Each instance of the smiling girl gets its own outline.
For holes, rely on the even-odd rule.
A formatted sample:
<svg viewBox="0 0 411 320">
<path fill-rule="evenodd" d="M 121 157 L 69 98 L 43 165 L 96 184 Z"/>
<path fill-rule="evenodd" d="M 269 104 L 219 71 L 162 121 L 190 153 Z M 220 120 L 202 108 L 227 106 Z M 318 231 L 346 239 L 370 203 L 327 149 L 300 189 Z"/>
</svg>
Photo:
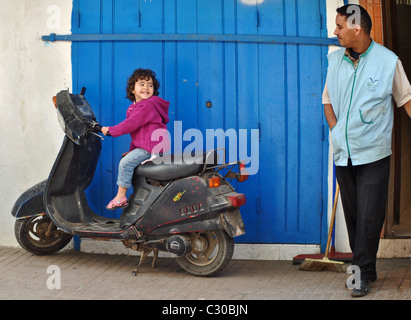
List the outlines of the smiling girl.
<svg viewBox="0 0 411 320">
<path fill-rule="evenodd" d="M 109 211 L 127 207 L 128 203 L 126 193 L 131 184 L 134 169 L 144 161 L 150 158 L 154 147 L 159 143 L 151 140 L 153 132 L 158 129 L 167 129 L 166 125 L 169 120 L 168 114 L 169 102 L 164 100 L 158 96 L 159 83 L 156 79 L 156 74 L 152 71 L 148 69 L 136 69 L 128 80 L 126 89 L 127 93 L 127 97 L 132 103 L 129 107 L 126 114 L 126 119 L 117 125 L 108 127 L 103 127 L 101 131 L 105 135 L 109 135 L 116 137 L 126 134 L 130 134 L 132 140 L 130 146 L 129 152 L 120 160 L 117 184 L 118 184 L 118 191 L 116 196 L 106 207 Z"/>
</svg>

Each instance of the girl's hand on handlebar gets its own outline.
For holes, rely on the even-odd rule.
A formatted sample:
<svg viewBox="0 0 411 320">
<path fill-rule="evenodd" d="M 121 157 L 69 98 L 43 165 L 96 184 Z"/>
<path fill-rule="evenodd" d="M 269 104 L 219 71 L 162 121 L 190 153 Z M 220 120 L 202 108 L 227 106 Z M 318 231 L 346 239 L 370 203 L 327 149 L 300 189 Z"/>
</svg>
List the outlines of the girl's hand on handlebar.
<svg viewBox="0 0 411 320">
<path fill-rule="evenodd" d="M 108 130 L 109 132 L 109 127 L 102 127 L 101 131 L 105 136 L 109 133 Z"/>
</svg>

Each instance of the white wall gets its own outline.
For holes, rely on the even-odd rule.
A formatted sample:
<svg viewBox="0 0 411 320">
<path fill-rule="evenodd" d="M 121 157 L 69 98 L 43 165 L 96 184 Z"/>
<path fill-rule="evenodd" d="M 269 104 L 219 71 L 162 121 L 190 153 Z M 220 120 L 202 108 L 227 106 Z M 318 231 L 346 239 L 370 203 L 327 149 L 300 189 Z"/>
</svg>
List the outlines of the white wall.
<svg viewBox="0 0 411 320">
<path fill-rule="evenodd" d="M 52 33 L 69 34 L 72 6 L 72 0 L 1 0 L 0 23 L 0 187 L 0 245 L 11 246 L 17 245 L 14 235 L 14 219 L 10 214 L 12 206 L 21 193 L 33 185 L 47 177 L 62 142 L 63 134 L 56 120 L 56 112 L 51 99 L 59 90 L 71 87 L 71 44 L 62 42 L 46 43 L 41 40 L 41 36 Z"/>
</svg>

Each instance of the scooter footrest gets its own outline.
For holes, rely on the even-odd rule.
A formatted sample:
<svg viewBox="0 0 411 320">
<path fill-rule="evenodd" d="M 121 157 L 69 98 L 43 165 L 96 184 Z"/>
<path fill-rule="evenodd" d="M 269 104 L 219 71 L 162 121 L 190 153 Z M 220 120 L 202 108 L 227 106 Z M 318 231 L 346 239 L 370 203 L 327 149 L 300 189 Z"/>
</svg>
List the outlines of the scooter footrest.
<svg viewBox="0 0 411 320">
<path fill-rule="evenodd" d="M 133 239 L 137 239 L 141 238 L 143 234 L 134 226 L 131 226 L 123 232 L 121 233 L 120 238 L 121 239 L 123 240 L 133 238 Z"/>
</svg>

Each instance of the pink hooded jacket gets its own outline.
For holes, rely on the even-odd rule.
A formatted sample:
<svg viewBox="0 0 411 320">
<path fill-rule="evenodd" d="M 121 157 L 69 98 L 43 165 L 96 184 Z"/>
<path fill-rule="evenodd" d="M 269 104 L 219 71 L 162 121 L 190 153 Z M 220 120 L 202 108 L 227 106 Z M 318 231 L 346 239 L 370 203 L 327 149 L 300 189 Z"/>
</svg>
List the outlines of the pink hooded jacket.
<svg viewBox="0 0 411 320">
<path fill-rule="evenodd" d="M 141 148 L 151 153 L 154 147 L 161 142 L 164 146 L 166 141 L 152 141 L 152 133 L 157 129 L 167 129 L 166 125 L 169 121 L 168 112 L 169 106 L 169 102 L 157 96 L 152 96 L 151 98 L 134 103 L 130 105 L 126 113 L 126 119 L 117 125 L 109 127 L 109 132 L 114 138 L 126 134 L 130 134 L 132 140 L 129 151 L 137 148 Z M 163 139 L 168 138 L 168 135 L 161 135 Z M 169 148 L 170 143 L 167 140 L 166 144 Z M 167 152 L 169 150 L 163 150 L 163 152 Z"/>
</svg>

